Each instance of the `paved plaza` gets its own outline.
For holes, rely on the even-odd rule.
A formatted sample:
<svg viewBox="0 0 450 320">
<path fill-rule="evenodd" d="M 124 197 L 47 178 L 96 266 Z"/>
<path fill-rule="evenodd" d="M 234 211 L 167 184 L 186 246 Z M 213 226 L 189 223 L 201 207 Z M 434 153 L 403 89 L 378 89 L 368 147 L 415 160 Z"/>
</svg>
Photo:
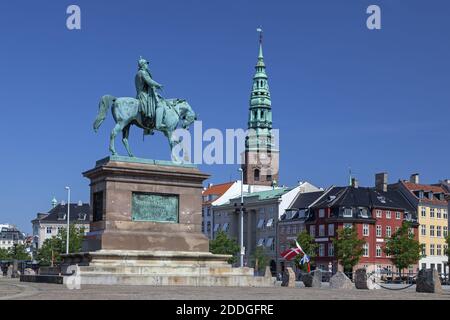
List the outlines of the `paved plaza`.
<svg viewBox="0 0 450 320">
<path fill-rule="evenodd" d="M 325 287 L 320 289 L 306 288 L 284 288 L 280 287 L 270 288 L 244 288 L 210 287 L 161 287 L 139 286 L 84 286 L 79 290 L 69 290 L 64 285 L 29 283 L 20 282 L 16 279 L 0 279 L 0 300 L 110 300 L 228 300 L 313 300 L 317 299 L 332 300 L 355 300 L 359 299 L 366 300 L 450 300 L 450 288 L 445 287 L 445 294 L 428 294 L 416 293 L 414 287 L 406 290 L 396 291 L 382 289 L 374 291 L 356 290 L 332 290 Z"/>
</svg>

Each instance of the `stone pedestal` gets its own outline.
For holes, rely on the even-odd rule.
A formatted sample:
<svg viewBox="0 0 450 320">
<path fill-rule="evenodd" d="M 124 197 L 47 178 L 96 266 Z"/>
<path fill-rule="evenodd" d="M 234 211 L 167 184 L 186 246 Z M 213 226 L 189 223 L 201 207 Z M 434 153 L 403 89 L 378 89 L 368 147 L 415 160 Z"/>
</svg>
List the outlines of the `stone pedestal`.
<svg viewBox="0 0 450 320">
<path fill-rule="evenodd" d="M 339 271 L 336 274 L 330 278 L 330 288 L 335 289 L 353 289 L 354 287 L 353 283 L 352 282 L 343 272 Z"/>
<path fill-rule="evenodd" d="M 416 288 L 416 292 L 425 293 L 436 293 L 440 294 L 443 292 L 442 289 L 441 282 L 437 270 L 433 269 L 423 269 L 421 270 L 420 270 L 417 277 Z"/>
<path fill-rule="evenodd" d="M 315 270 L 310 273 L 304 275 L 303 274 L 301 279 L 305 286 L 305 287 L 320 288 L 322 284 L 322 272 L 319 270 Z"/>
<path fill-rule="evenodd" d="M 233 268 L 226 261 L 231 257 L 227 255 L 214 255 L 209 252 L 209 239 L 201 232 L 202 214 L 202 199 L 203 181 L 209 177 L 193 166 L 181 166 L 168 162 L 122 157 L 110 157 L 97 162 L 96 167 L 83 174 L 90 180 L 92 211 L 90 229 L 83 245 L 83 253 L 64 255 L 63 271 L 72 265 L 79 265 L 81 284 L 161 285 L 224 286 L 275 286 L 275 277 L 254 277 L 252 268 Z M 64 282 L 70 281 L 69 277 L 64 277 Z"/>
<path fill-rule="evenodd" d="M 95 168 L 83 174 L 91 180 L 91 206 L 92 210 L 90 230 L 83 247 L 85 252 L 101 250 L 144 250 L 209 252 L 209 243 L 207 237 L 201 233 L 202 212 L 202 182 L 210 176 L 199 171 L 196 167 L 175 165 L 169 162 L 145 160 L 123 157 L 110 157 L 98 162 Z M 136 201 L 145 202 L 145 197 L 149 198 L 149 205 L 148 212 L 137 212 Z M 177 202 L 177 208 L 164 208 L 165 202 Z M 150 197 L 158 197 L 161 199 L 150 199 Z"/>
<path fill-rule="evenodd" d="M 354 281 L 356 289 L 365 290 L 369 290 L 367 282 L 368 279 L 366 269 L 357 269 L 354 275 Z"/>
<path fill-rule="evenodd" d="M 284 287 L 295 287 L 296 278 L 295 273 L 292 268 L 288 267 L 284 272 L 282 278 L 282 282 L 281 286 Z"/>
</svg>

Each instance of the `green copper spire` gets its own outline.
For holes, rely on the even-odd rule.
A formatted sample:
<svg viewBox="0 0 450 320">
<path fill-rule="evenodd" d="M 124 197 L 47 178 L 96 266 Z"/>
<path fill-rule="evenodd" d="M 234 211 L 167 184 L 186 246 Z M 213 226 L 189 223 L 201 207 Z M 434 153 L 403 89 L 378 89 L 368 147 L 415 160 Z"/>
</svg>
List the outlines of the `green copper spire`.
<svg viewBox="0 0 450 320">
<path fill-rule="evenodd" d="M 55 208 L 57 206 L 58 202 L 54 196 L 51 202 L 52 204 L 52 208 Z"/>
<path fill-rule="evenodd" d="M 268 81 L 268 77 L 266 73 L 266 65 L 265 65 L 263 52 L 262 29 L 258 27 L 257 31 L 260 33 L 259 44 L 259 52 L 257 62 L 255 68 L 255 74 L 253 78 L 253 85 L 251 93 L 250 102 L 249 118 L 248 127 L 254 130 L 258 139 L 257 145 L 249 146 L 247 147 L 257 148 L 264 145 L 266 143 L 270 143 L 272 124 L 271 98 L 270 94 Z M 268 138 L 270 139 L 263 139 Z"/>
</svg>

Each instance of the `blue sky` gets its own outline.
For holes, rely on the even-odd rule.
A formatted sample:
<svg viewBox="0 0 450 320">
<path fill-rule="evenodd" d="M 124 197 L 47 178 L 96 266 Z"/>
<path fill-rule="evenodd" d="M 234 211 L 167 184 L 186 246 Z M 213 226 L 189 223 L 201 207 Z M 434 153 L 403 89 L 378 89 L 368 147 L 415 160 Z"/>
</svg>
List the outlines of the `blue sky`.
<svg viewBox="0 0 450 320">
<path fill-rule="evenodd" d="M 0 132 L 2 139 L 0 162 L 0 222 L 14 223 L 27 232 L 31 231 L 30 221 L 38 211 L 48 211 L 53 195 L 59 200 L 66 198 L 65 185 L 71 185 L 73 200 L 89 201 L 89 182 L 80 173 L 94 166 L 95 161 L 108 155 L 107 142 L 113 119 L 110 115 L 96 136 L 91 129 L 100 96 L 108 93 L 117 96 L 135 96 L 134 77 L 138 55 L 148 57 L 154 78 L 165 86 L 164 96 L 185 98 L 201 116 L 204 128 L 240 128 L 246 126 L 249 97 L 257 54 L 256 26 L 263 25 L 265 33 L 265 55 L 272 97 L 274 126 L 280 129 L 281 146 L 281 184 L 294 185 L 299 180 L 307 180 L 319 186 L 347 183 L 349 165 L 363 185 L 373 185 L 375 172 L 388 171 L 391 183 L 419 171 L 425 183 L 450 177 L 449 159 L 450 45 L 449 2 L 445 0 L 385 0 L 249 1 L 184 0 L 150 1 L 51 0 L 29 1 L 16 0 L 0 2 L 0 94 L 2 121 Z M 158 135 L 143 142 L 141 132 L 132 128 L 131 144 L 137 156 L 168 160 L 168 148 L 163 137 Z M 239 178 L 235 166 L 201 166 L 202 170 L 211 174 L 214 183 Z M 382 30 L 372 32 L 366 28 L 366 7 L 375 3 L 382 8 Z M 66 8 L 71 4 L 80 5 L 82 12 L 82 31 L 69 31 L 66 27 Z M 118 151 L 124 152 L 118 138 Z"/>
</svg>

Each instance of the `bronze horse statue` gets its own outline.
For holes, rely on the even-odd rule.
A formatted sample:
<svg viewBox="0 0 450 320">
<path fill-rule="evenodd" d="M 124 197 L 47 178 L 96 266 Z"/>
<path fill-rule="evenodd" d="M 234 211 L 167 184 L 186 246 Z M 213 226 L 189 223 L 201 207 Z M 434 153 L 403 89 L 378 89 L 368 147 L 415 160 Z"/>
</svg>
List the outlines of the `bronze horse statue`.
<svg viewBox="0 0 450 320">
<path fill-rule="evenodd" d="M 116 124 L 111 133 L 110 138 L 110 144 L 109 149 L 112 155 L 117 155 L 115 148 L 115 137 L 122 131 L 122 141 L 130 157 L 134 157 L 130 149 L 128 141 L 130 127 L 134 125 L 145 130 L 151 132 L 155 129 L 154 120 L 143 117 L 139 107 L 139 100 L 129 97 L 123 97 L 117 98 L 110 95 L 106 95 L 101 98 L 99 105 L 99 113 L 93 125 L 94 131 L 97 132 L 102 123 L 105 119 L 109 108 L 111 108 L 112 114 Z M 165 99 L 158 95 L 159 101 L 165 109 L 165 113 L 163 123 L 166 127 L 161 131 L 167 138 L 172 151 L 175 146 L 182 141 L 173 136 L 174 131 L 176 130 L 181 122 L 183 129 L 188 129 L 191 124 L 198 118 L 186 100 L 178 99 Z M 172 152 L 172 157 L 175 157 Z"/>
</svg>

